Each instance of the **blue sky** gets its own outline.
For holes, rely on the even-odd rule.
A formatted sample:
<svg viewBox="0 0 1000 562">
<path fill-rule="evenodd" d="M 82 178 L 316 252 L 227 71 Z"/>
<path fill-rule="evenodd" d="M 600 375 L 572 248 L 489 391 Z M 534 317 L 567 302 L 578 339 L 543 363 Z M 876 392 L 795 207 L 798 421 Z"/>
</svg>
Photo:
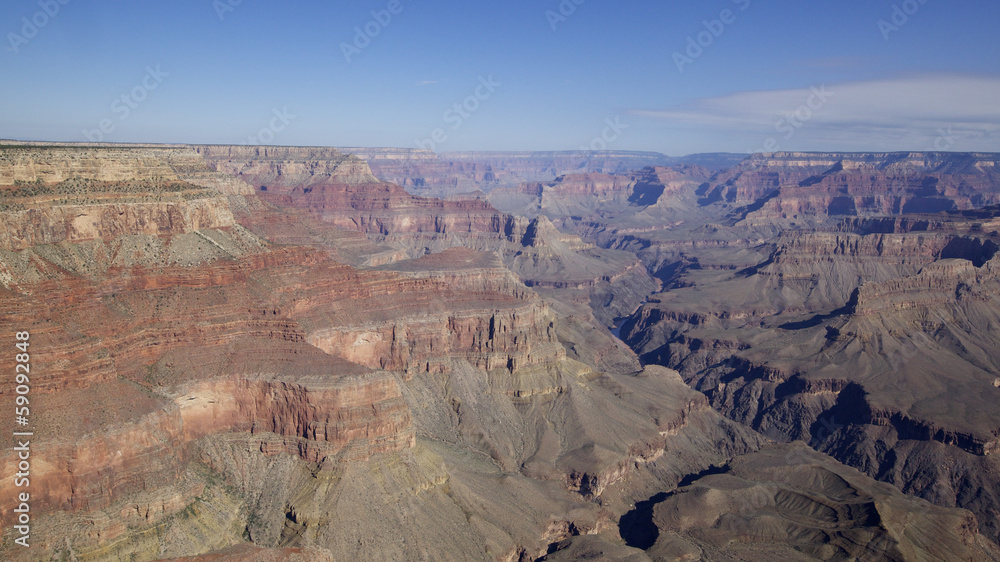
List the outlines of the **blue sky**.
<svg viewBox="0 0 1000 562">
<path fill-rule="evenodd" d="M 575 0 L 523 1 L 379 0 L 348 2 L 245 0 L 174 0 L 167 2 L 56 0 L 6 0 L 0 7 L 0 84 L 0 138 L 72 141 L 242 143 L 301 145 L 427 147 L 436 150 L 572 150 L 590 148 L 658 151 L 673 155 L 712 151 L 805 150 L 1000 150 L 1000 4 L 994 0 L 716 0 L 703 2 Z"/>
</svg>

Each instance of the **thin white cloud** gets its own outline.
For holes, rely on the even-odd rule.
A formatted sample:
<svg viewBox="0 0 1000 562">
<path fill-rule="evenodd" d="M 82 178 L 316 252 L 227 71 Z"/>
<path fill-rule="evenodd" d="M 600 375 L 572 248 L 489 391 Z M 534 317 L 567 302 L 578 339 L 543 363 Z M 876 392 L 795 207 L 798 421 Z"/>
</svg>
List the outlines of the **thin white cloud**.
<svg viewBox="0 0 1000 562">
<path fill-rule="evenodd" d="M 871 56 L 832 56 L 828 57 L 818 57 L 803 59 L 797 63 L 807 68 L 836 69 L 847 69 L 856 68 L 871 64 L 879 59 L 879 57 Z"/>
<path fill-rule="evenodd" d="M 861 82 L 818 84 L 804 89 L 743 92 L 716 98 L 708 98 L 683 106 L 661 110 L 635 109 L 630 114 L 663 121 L 687 129 L 711 129 L 728 136 L 728 143 L 739 142 L 761 145 L 771 140 L 785 150 L 967 150 L 1000 151 L 1000 77 L 934 74 Z"/>
<path fill-rule="evenodd" d="M 423 80 L 417 82 L 416 85 L 421 86 L 431 85 L 440 83 L 436 80 Z"/>
</svg>

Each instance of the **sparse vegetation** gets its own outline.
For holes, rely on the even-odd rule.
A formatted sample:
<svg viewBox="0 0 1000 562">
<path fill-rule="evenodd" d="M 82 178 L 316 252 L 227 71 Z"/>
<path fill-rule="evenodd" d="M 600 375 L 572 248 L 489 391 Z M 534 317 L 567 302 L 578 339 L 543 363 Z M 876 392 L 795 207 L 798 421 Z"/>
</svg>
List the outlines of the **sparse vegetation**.
<svg viewBox="0 0 1000 562">
<path fill-rule="evenodd" d="M 211 190 L 179 180 L 167 179 L 157 176 L 146 179 L 135 179 L 123 181 L 103 181 L 86 178 L 74 177 L 55 183 L 47 183 L 38 177 L 34 181 L 16 180 L 11 188 L 0 189 L 0 211 L 21 211 L 37 207 L 39 203 L 59 205 L 79 205 L 98 204 L 110 199 L 115 203 L 150 203 L 177 200 L 187 201 L 204 198 L 214 194 Z"/>
</svg>

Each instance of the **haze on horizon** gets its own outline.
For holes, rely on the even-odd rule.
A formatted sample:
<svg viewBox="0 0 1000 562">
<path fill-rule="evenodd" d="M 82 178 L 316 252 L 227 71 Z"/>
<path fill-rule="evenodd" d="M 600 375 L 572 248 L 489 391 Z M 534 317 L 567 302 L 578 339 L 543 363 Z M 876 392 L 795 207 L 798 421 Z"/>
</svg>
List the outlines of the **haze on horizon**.
<svg viewBox="0 0 1000 562">
<path fill-rule="evenodd" d="M 0 137 L 24 140 L 417 147 L 437 150 L 646 150 L 678 155 L 697 152 L 950 150 L 1000 152 L 1000 42 L 995 38 L 1000 5 L 988 1 L 897 0 L 817 2 L 726 0 L 689 4 L 642 1 L 619 4 L 589 0 L 421 3 L 410 0 L 375 0 L 353 3 L 298 2 L 292 5 L 262 0 L 179 0 L 166 5 L 119 3 L 98 5 L 71 0 L 13 0 L 0 5 L 0 24 L 4 45 L 0 68 L 6 86 L 0 94 Z"/>
</svg>

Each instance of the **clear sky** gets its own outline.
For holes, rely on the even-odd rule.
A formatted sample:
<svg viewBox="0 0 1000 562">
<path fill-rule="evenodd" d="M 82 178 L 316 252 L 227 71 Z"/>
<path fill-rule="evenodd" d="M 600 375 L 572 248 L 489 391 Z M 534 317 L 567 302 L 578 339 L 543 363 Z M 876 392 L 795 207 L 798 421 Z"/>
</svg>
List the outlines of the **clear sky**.
<svg viewBox="0 0 1000 562">
<path fill-rule="evenodd" d="M 1000 150 L 1000 3 L 995 0 L 753 0 L 670 1 L 546 0 L 379 0 L 357 1 L 199 0 L 142 1 L 82 0 L 4 0 L 0 6 L 0 138 L 71 141 L 245 143 L 300 145 L 428 147 L 437 150 L 571 150 L 593 148 L 658 151 L 673 155 L 712 151 L 809 150 Z"/>
</svg>

